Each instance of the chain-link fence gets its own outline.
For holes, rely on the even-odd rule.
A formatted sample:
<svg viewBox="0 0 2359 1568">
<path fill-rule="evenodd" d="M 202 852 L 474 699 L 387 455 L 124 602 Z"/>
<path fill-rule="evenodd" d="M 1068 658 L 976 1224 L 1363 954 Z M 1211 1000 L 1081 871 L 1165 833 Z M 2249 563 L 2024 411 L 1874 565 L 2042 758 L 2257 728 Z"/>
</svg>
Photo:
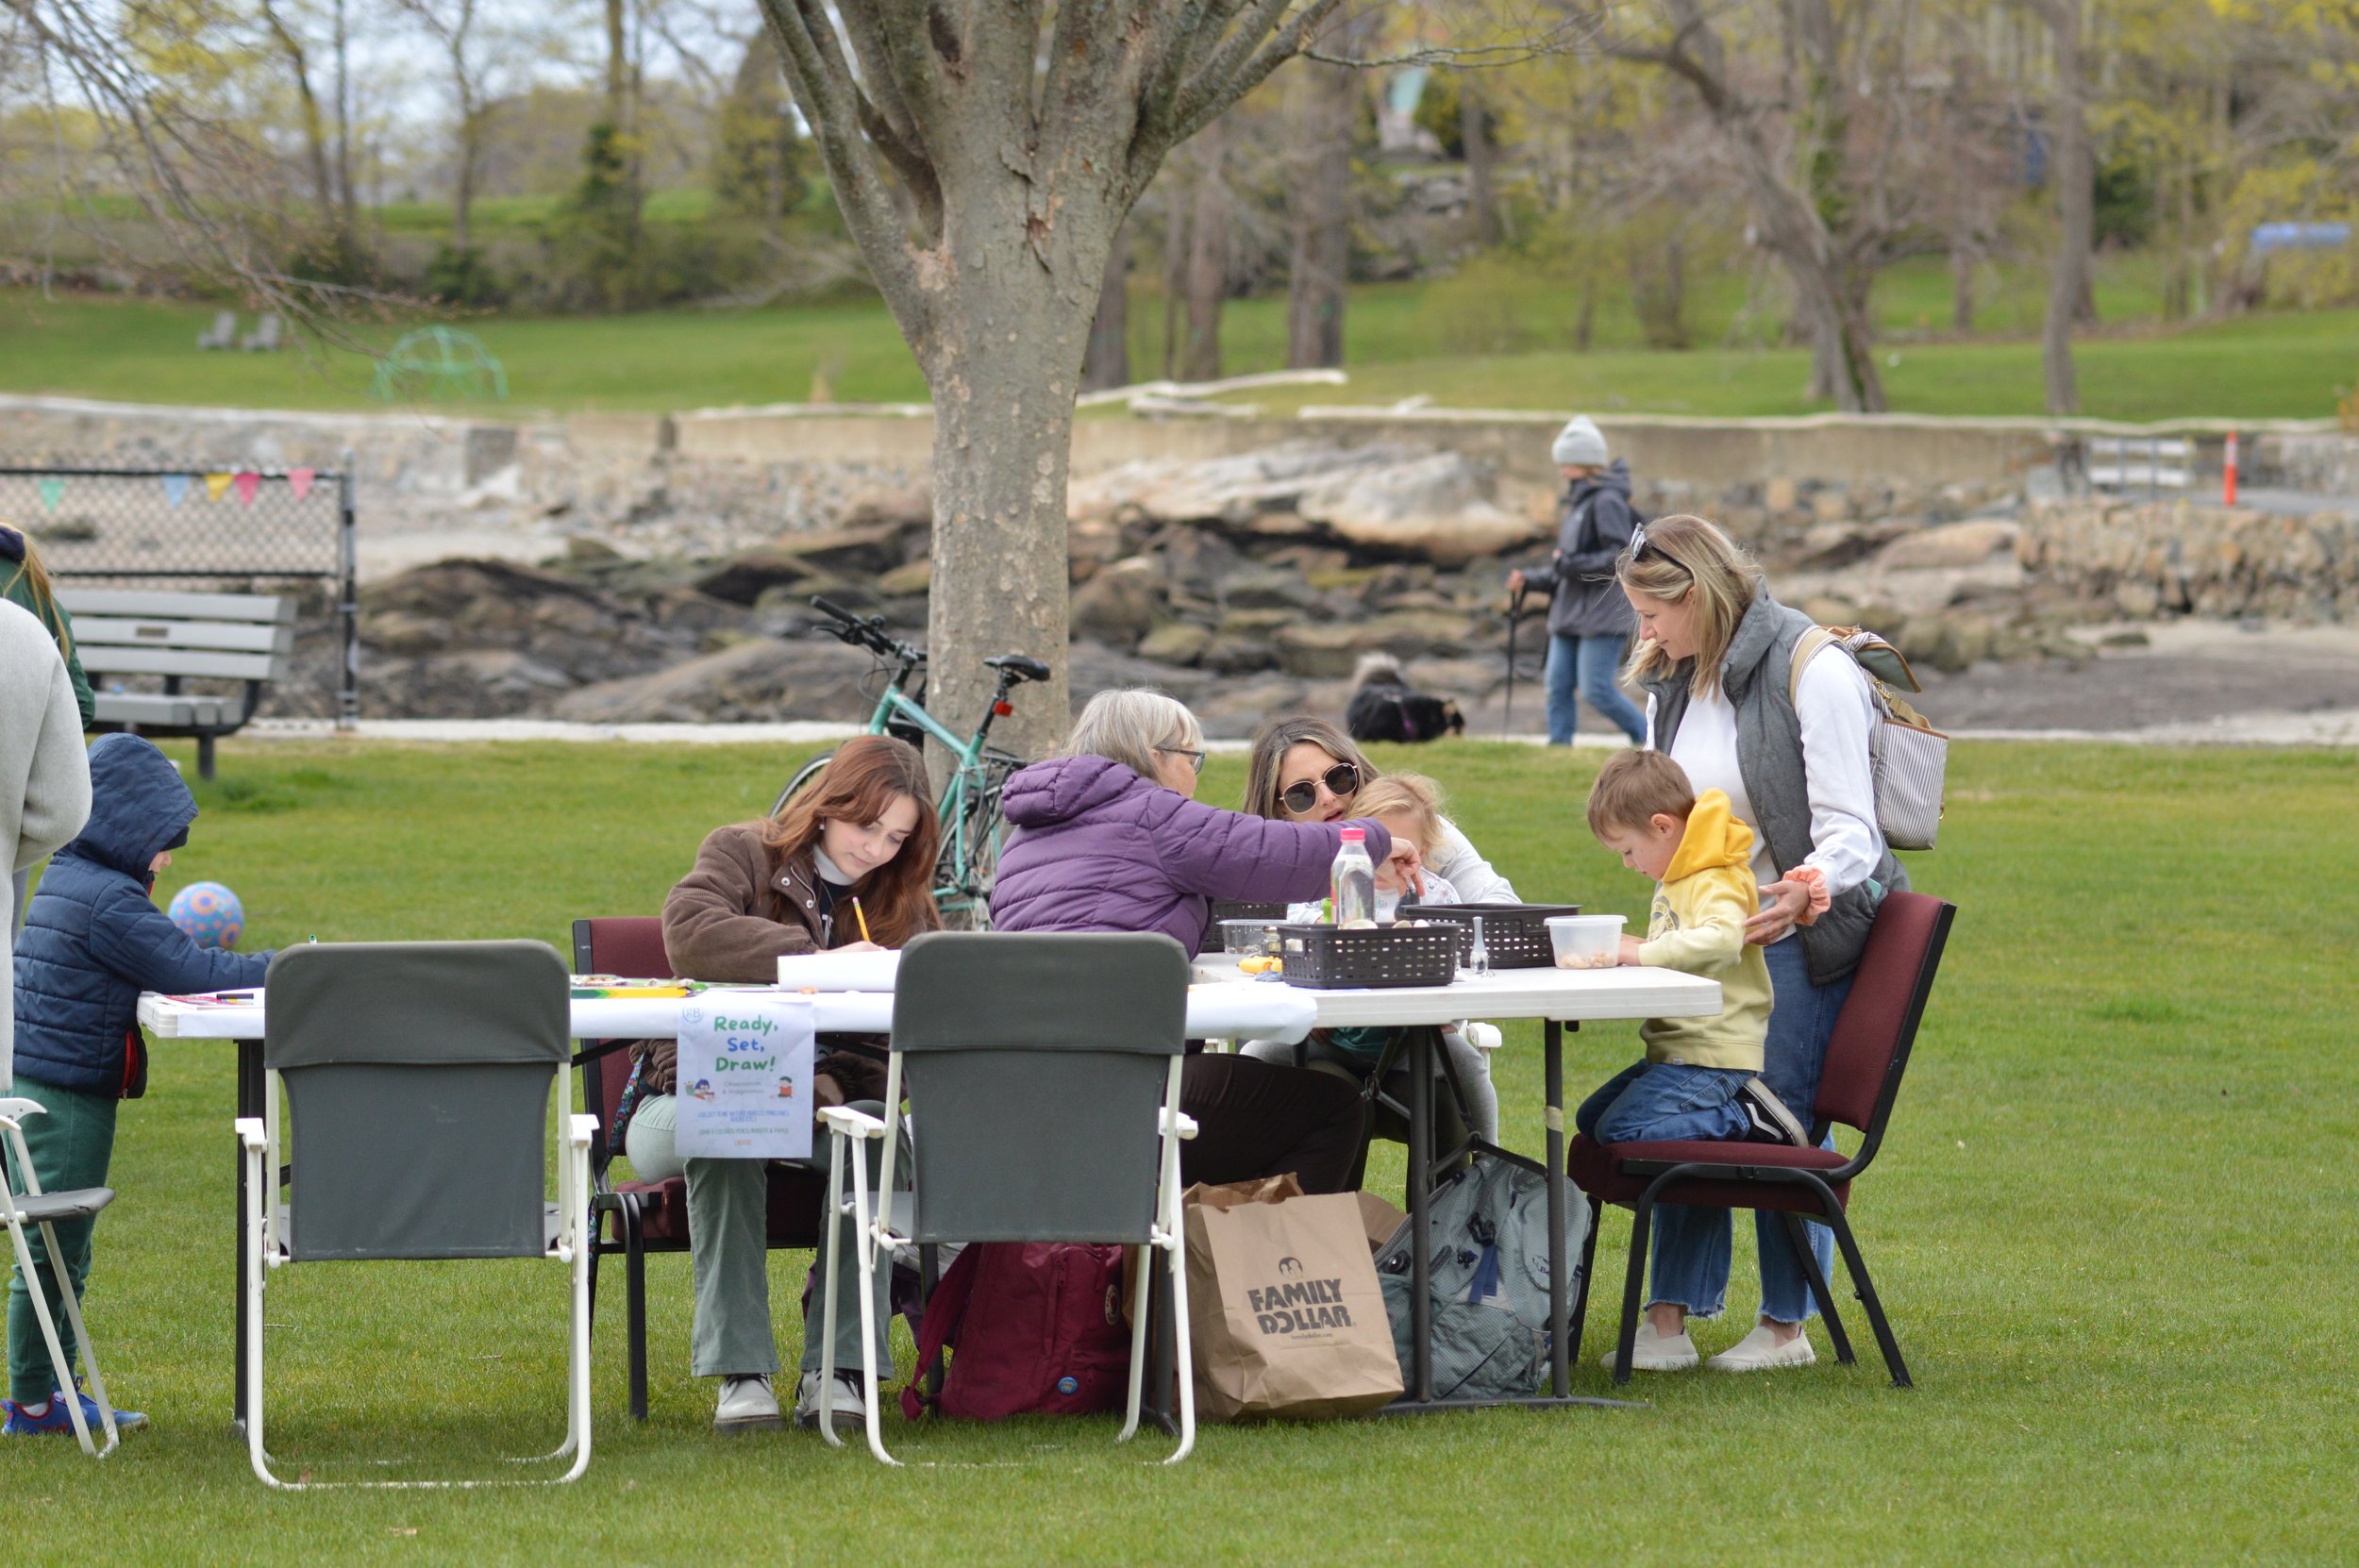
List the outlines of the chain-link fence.
<svg viewBox="0 0 2359 1568">
<path fill-rule="evenodd" d="M 331 717 L 347 728 L 358 717 L 357 551 L 350 460 L 342 470 L 145 470 L 0 467 L 0 521 L 21 528 L 35 541 L 53 577 L 130 588 L 212 589 L 226 592 L 292 592 L 300 602 L 296 676 L 271 694 L 268 710 L 290 717 Z"/>
</svg>

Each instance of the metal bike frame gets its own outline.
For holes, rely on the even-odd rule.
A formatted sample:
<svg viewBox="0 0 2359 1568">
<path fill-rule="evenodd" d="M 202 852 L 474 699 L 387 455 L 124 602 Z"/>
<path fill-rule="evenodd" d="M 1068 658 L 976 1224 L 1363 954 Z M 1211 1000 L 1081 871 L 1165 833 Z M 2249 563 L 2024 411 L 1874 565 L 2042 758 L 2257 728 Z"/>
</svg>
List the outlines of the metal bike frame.
<svg viewBox="0 0 2359 1568">
<path fill-rule="evenodd" d="M 984 731 L 962 740 L 903 691 L 905 676 L 896 676 L 885 689 L 866 728 L 869 734 L 886 734 L 889 721 L 895 717 L 916 726 L 959 759 L 959 763 L 938 803 L 938 817 L 943 830 L 943 845 L 936 866 L 945 862 L 963 869 L 970 861 L 965 827 L 970 799 L 983 791 Z M 965 905 L 969 899 L 962 889 L 946 885 L 934 888 L 936 903 L 945 908 Z"/>
</svg>

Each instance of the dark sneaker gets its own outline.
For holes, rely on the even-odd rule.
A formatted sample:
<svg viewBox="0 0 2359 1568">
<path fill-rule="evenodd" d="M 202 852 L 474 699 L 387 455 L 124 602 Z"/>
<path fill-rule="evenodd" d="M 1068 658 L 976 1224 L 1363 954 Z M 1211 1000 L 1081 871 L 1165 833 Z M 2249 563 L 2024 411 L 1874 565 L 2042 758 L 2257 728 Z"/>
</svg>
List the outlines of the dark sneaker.
<svg viewBox="0 0 2359 1568">
<path fill-rule="evenodd" d="M 1750 1126 L 1744 1141 L 1806 1148 L 1813 1145 L 1807 1129 L 1759 1076 L 1753 1076 L 1741 1087 L 1733 1102 L 1746 1115 Z"/>
</svg>

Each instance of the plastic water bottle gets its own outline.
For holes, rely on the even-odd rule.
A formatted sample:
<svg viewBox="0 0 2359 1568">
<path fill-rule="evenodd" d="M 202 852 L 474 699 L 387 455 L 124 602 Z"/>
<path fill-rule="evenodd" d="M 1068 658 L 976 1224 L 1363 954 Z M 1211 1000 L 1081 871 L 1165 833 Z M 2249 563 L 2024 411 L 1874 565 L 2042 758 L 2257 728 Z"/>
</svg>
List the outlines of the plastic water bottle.
<svg viewBox="0 0 2359 1568">
<path fill-rule="evenodd" d="M 1376 897 L 1374 867 L 1364 845 L 1364 829 L 1347 827 L 1341 830 L 1342 845 L 1332 863 L 1330 884 L 1334 921 L 1338 928 L 1375 922 Z"/>
</svg>

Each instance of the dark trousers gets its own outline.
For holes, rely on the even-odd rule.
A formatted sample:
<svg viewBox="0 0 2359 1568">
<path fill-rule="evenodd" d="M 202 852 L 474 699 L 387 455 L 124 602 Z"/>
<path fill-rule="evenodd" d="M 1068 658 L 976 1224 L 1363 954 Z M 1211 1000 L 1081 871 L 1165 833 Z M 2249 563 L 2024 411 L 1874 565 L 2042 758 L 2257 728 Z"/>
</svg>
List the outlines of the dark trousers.
<svg viewBox="0 0 2359 1568">
<path fill-rule="evenodd" d="M 1306 1193 L 1347 1192 L 1363 1140 L 1363 1101 L 1357 1086 L 1337 1076 L 1265 1062 L 1243 1056 L 1201 1054 L 1188 1057 L 1182 1066 L 1180 1109 L 1198 1123 L 1197 1136 L 1180 1146 L 1182 1183 L 1228 1183 L 1293 1172 Z"/>
</svg>

